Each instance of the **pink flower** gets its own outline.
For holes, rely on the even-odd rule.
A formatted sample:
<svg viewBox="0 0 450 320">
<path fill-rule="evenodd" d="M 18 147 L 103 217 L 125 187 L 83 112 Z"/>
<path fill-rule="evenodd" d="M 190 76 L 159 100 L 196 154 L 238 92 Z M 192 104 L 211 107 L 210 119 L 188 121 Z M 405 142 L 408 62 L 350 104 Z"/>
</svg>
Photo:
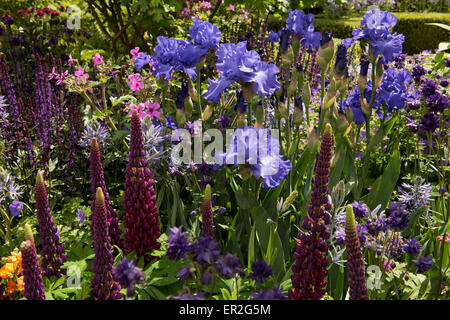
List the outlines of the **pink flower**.
<svg viewBox="0 0 450 320">
<path fill-rule="evenodd" d="M 72 66 L 73 62 L 73 58 L 72 58 L 71 54 L 69 54 L 69 58 L 68 62 L 69 66 Z"/>
<path fill-rule="evenodd" d="M 151 101 L 147 101 L 146 100 L 145 105 L 147 109 L 146 115 L 147 115 L 151 118 L 149 119 L 158 118 L 162 115 L 161 114 L 159 111 L 156 110 L 160 108 L 160 106 L 158 102 L 153 103 L 153 105 L 149 102 Z"/>
<path fill-rule="evenodd" d="M 232 11 L 236 10 L 235 9 L 235 6 L 231 4 L 230 4 L 228 8 L 227 9 L 227 10 Z"/>
<path fill-rule="evenodd" d="M 141 88 L 145 87 L 144 86 L 143 82 L 141 81 L 142 79 L 140 74 L 138 73 L 127 76 L 129 77 L 128 78 L 128 84 L 130 88 L 133 92 L 139 93 Z"/>
<path fill-rule="evenodd" d="M 93 58 L 94 66 L 95 66 L 102 63 L 103 61 L 103 57 L 98 53 L 96 53 Z"/>
<path fill-rule="evenodd" d="M 202 6 L 208 9 L 212 8 L 211 7 L 211 3 L 206 1 L 202 1 L 201 4 Z"/>
<path fill-rule="evenodd" d="M 138 51 L 140 50 L 139 49 L 141 48 L 138 47 L 133 48 L 135 49 L 130 50 L 130 54 L 134 57 L 132 58 L 135 59 L 143 53 Z"/>
<path fill-rule="evenodd" d="M 391 267 L 392 261 L 388 263 L 387 259 L 386 261 L 384 261 L 383 265 L 386 270 L 391 270 Z"/>
<path fill-rule="evenodd" d="M 243 18 L 246 19 L 248 18 L 248 16 L 244 8 L 241 8 L 241 10 L 243 14 Z"/>
<path fill-rule="evenodd" d="M 131 116 L 133 112 L 133 110 L 136 110 L 138 113 L 140 118 L 146 117 L 145 116 L 146 114 L 145 110 L 145 106 L 143 103 L 139 103 L 139 104 L 137 107 L 136 104 L 131 103 L 129 107 L 128 108 L 129 110 L 128 115 Z M 127 109 L 123 110 L 126 111 Z"/>
<path fill-rule="evenodd" d="M 48 76 L 48 80 L 52 80 L 56 75 L 56 71 L 54 66 L 52 69 L 52 70 L 51 74 Z"/>
<path fill-rule="evenodd" d="M 84 72 L 84 68 L 81 68 L 76 71 L 75 71 L 74 75 L 77 76 L 78 80 L 77 79 L 77 84 L 81 83 L 80 82 L 80 80 L 84 79 L 83 82 L 87 82 L 85 81 L 89 78 L 89 74 L 85 73 Z"/>
<path fill-rule="evenodd" d="M 67 69 L 65 72 L 60 74 L 59 78 L 56 83 L 56 85 L 60 85 L 64 79 L 65 77 L 66 75 L 67 77 L 68 71 Z"/>
</svg>

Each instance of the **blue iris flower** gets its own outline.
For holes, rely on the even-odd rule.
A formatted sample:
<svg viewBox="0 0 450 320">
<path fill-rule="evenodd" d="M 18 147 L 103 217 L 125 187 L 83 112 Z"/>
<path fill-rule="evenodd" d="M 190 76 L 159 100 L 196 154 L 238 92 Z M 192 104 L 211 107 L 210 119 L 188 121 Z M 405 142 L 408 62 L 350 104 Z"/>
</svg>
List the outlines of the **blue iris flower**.
<svg viewBox="0 0 450 320">
<path fill-rule="evenodd" d="M 260 56 L 253 50 L 249 51 L 246 48 L 248 42 L 244 41 L 237 44 L 228 43 L 220 45 L 216 53 L 218 60 L 216 67 L 220 74 L 219 79 L 213 80 L 209 79 L 210 84 L 205 95 L 206 100 L 210 102 L 219 102 L 221 94 L 228 89 L 233 82 L 246 83 L 253 83 L 253 87 L 256 93 L 262 97 L 269 96 L 279 89 L 280 85 L 276 76 L 280 70 L 274 65 L 260 60 Z"/>
</svg>

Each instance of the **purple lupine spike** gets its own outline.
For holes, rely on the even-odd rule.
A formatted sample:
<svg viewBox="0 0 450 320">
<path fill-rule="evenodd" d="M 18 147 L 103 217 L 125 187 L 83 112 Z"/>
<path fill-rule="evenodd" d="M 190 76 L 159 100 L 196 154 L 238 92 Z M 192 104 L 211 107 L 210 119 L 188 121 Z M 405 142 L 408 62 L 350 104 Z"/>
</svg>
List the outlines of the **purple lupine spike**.
<svg viewBox="0 0 450 320">
<path fill-rule="evenodd" d="M 214 228 L 212 212 L 211 193 L 211 185 L 207 184 L 205 189 L 203 202 L 202 207 L 202 237 L 209 237 L 213 239 L 215 238 L 214 235 Z"/>
<path fill-rule="evenodd" d="M 156 240 L 160 237 L 160 229 L 158 223 L 158 213 L 155 205 L 156 199 L 153 186 L 154 181 L 151 178 L 151 172 L 148 167 L 148 162 L 145 156 L 146 154 L 144 149 L 141 123 L 138 112 L 134 110 L 131 117 L 131 122 L 130 129 L 131 133 L 130 140 L 129 163 L 127 164 L 124 197 L 124 207 L 126 214 L 124 218 L 124 225 L 126 229 L 125 236 L 125 247 L 127 251 L 135 251 L 138 258 L 144 255 L 146 263 L 150 262 L 154 257 L 147 254 L 160 247 L 160 243 Z"/>
<path fill-rule="evenodd" d="M 111 241 L 108 233 L 107 212 L 104 195 L 101 187 L 98 187 L 96 191 L 95 207 L 92 216 L 91 228 L 92 232 L 94 252 L 95 254 L 92 270 L 94 274 L 91 280 L 92 295 L 94 300 L 113 300 L 121 298 L 120 285 L 113 277 L 113 267 L 114 259 L 111 250 Z"/>
<path fill-rule="evenodd" d="M 39 266 L 39 261 L 34 243 L 33 234 L 30 226 L 27 223 L 24 228 L 25 230 L 25 241 L 22 242 L 20 248 L 22 256 L 22 270 L 24 285 L 24 296 L 29 300 L 45 300 L 45 292 L 42 280 L 41 270 Z"/>
<path fill-rule="evenodd" d="M 64 274 L 59 269 L 62 264 L 67 260 L 64 251 L 64 246 L 60 241 L 59 232 L 54 224 L 50 211 L 47 194 L 43 177 L 42 172 L 39 172 L 36 177 L 36 188 L 35 192 L 36 206 L 36 211 L 37 219 L 39 224 L 40 242 L 42 246 L 41 257 L 42 255 L 42 268 L 43 275 L 48 277 L 53 276 L 59 277 Z"/>
<path fill-rule="evenodd" d="M 348 205 L 346 208 L 345 236 L 346 240 L 345 239 L 347 253 L 348 279 L 350 291 L 350 300 L 369 300 L 367 293 L 367 288 L 366 288 L 364 263 L 362 257 L 361 249 L 356 227 L 355 219 L 352 206 Z"/>
<path fill-rule="evenodd" d="M 123 242 L 121 238 L 121 230 L 118 224 L 118 220 L 117 215 L 112 205 L 106 185 L 102 167 L 101 158 L 98 144 L 97 139 L 93 138 L 91 141 L 90 158 L 90 165 L 91 187 L 93 203 L 92 204 L 92 212 L 95 207 L 95 203 L 96 191 L 99 186 L 102 190 L 104 195 L 107 212 L 107 220 L 109 228 L 108 233 L 111 239 L 111 244 L 123 249 Z"/>
<path fill-rule="evenodd" d="M 331 125 L 327 124 L 323 136 L 319 155 L 315 171 L 315 176 L 311 196 L 311 201 L 308 207 L 308 214 L 303 218 L 302 226 L 309 232 L 300 232 L 298 236 L 299 240 L 296 243 L 296 250 L 294 254 L 295 262 L 292 267 L 293 274 L 291 276 L 293 286 L 293 290 L 289 291 L 290 298 L 296 300 L 302 300 L 306 299 L 319 300 L 326 292 L 325 288 L 327 283 L 325 279 L 327 275 L 328 257 L 327 253 L 328 249 L 327 241 L 331 235 L 326 225 L 331 224 L 331 218 L 328 212 L 331 206 L 328 199 L 328 184 L 333 144 L 333 137 Z"/>
</svg>

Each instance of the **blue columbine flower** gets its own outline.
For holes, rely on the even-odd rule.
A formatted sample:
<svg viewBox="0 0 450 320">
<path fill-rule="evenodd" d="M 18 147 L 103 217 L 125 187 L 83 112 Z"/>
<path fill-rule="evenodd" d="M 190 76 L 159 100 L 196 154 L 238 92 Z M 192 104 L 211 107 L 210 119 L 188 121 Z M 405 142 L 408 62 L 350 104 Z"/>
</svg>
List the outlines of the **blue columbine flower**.
<svg viewBox="0 0 450 320">
<path fill-rule="evenodd" d="M 418 269 L 418 271 L 422 273 L 427 271 L 431 269 L 433 264 L 433 261 L 431 255 L 426 256 L 428 257 L 421 257 L 417 260 L 414 262 L 416 266 Z"/>
<path fill-rule="evenodd" d="M 189 238 L 186 232 L 182 232 L 182 227 L 176 228 L 178 227 L 169 228 L 170 235 L 167 242 L 168 249 L 166 254 L 169 259 L 177 261 L 181 259 L 182 257 L 184 260 L 189 249 Z"/>
<path fill-rule="evenodd" d="M 122 288 L 127 288 L 127 296 L 130 297 L 134 296 L 135 292 L 135 286 L 136 284 L 144 282 L 145 278 L 145 274 L 141 268 L 136 267 L 137 260 L 128 261 L 126 257 L 118 262 L 117 266 L 113 267 L 113 276 L 115 280 L 119 282 Z"/>
<path fill-rule="evenodd" d="M 256 93 L 262 97 L 269 96 L 279 89 L 280 85 L 276 76 L 279 70 L 275 65 L 260 60 L 260 57 L 254 50 L 248 51 L 246 47 L 248 42 L 244 41 L 237 44 L 228 43 L 220 45 L 216 53 L 218 60 L 216 66 L 218 71 L 220 71 L 220 78 L 215 80 L 209 79 L 209 85 L 207 93 L 205 95 L 206 100 L 210 102 L 219 102 L 221 94 L 230 87 L 233 82 L 238 82 L 242 84 L 247 83 L 253 83 L 253 87 Z"/>
<path fill-rule="evenodd" d="M 272 43 L 278 42 L 280 37 L 280 36 L 279 32 L 275 32 L 272 30 L 271 30 L 268 37 L 268 41 Z"/>
<path fill-rule="evenodd" d="M 15 200 L 13 200 L 13 202 L 9 205 L 9 209 L 12 215 L 15 216 L 19 216 L 21 212 L 23 209 L 23 203 L 19 201 Z"/>
<path fill-rule="evenodd" d="M 417 256 L 415 255 L 419 254 L 422 249 L 422 246 L 420 242 L 413 237 L 409 240 L 408 240 L 404 248 L 404 251 L 412 256 Z"/>
<path fill-rule="evenodd" d="M 240 267 L 239 260 L 236 256 L 229 253 L 226 254 L 226 255 L 220 258 L 217 262 L 217 269 L 220 275 L 224 276 L 226 279 L 230 279 L 236 275 L 241 275 L 241 277 L 244 273 L 242 269 Z"/>
<path fill-rule="evenodd" d="M 253 292 L 251 293 L 253 297 L 252 300 L 287 300 L 287 296 L 282 292 L 281 287 L 279 290 L 278 286 L 275 286 L 274 288 L 266 290 L 261 289 L 259 293 L 255 293 Z"/>
<path fill-rule="evenodd" d="M 188 30 L 191 36 L 194 44 L 204 50 L 205 54 L 208 49 L 217 49 L 219 45 L 221 38 L 221 33 L 218 27 L 214 25 L 207 21 L 203 21 L 195 18 L 193 18 L 193 26 Z"/>
<path fill-rule="evenodd" d="M 206 265 L 210 265 L 214 263 L 219 257 L 220 251 L 218 244 L 216 240 L 209 237 L 198 237 L 195 242 L 190 245 L 190 251 L 193 255 L 193 259 L 196 261 Z"/>
<path fill-rule="evenodd" d="M 271 274 L 272 276 L 272 271 L 269 265 L 263 260 L 258 260 L 254 262 L 253 262 L 251 266 L 251 268 L 252 272 L 249 274 L 249 278 L 255 281 L 257 285 L 263 283 Z"/>
<path fill-rule="evenodd" d="M 83 223 L 85 218 L 85 214 L 82 210 L 78 208 L 77 211 L 77 217 L 79 220 L 81 225 Z"/>
</svg>

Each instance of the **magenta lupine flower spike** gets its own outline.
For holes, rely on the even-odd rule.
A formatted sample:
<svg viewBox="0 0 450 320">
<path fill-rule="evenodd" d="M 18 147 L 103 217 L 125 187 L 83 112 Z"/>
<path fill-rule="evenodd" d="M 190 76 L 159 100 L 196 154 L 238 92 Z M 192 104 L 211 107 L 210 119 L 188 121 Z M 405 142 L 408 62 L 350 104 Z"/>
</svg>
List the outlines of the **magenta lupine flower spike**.
<svg viewBox="0 0 450 320">
<path fill-rule="evenodd" d="M 67 260 L 64 251 L 64 245 L 60 241 L 59 231 L 55 226 L 50 211 L 47 194 L 42 172 L 38 172 L 36 179 L 35 200 L 36 198 L 36 213 L 39 226 L 40 239 L 40 243 L 42 246 L 41 254 L 42 258 L 42 271 L 43 275 L 49 277 L 54 275 L 58 277 L 62 276 L 63 274 L 59 269 L 62 264 Z"/>
<path fill-rule="evenodd" d="M 39 261 L 36 250 L 34 242 L 33 234 L 30 226 L 27 223 L 24 228 L 25 230 L 25 241 L 22 242 L 20 248 L 22 256 L 22 269 L 24 285 L 24 296 L 29 300 L 45 300 L 45 292 L 42 280 L 41 270 L 39 265 Z"/>
<path fill-rule="evenodd" d="M 203 202 L 202 207 L 202 237 L 209 237 L 213 239 L 214 239 L 214 228 L 212 212 L 211 192 L 211 188 L 209 184 L 208 184 L 205 189 Z"/>
<path fill-rule="evenodd" d="M 112 205 L 106 185 L 102 167 L 101 159 L 98 142 L 96 138 L 91 139 L 90 162 L 91 189 L 92 193 L 92 212 L 94 211 L 95 203 L 96 191 L 98 187 L 102 188 L 105 200 L 107 211 L 107 219 L 109 228 L 108 232 L 111 239 L 111 244 L 123 249 L 123 242 L 121 238 L 121 230 L 118 224 L 118 220 L 117 215 Z"/>
<path fill-rule="evenodd" d="M 293 288 L 289 293 L 291 299 L 298 300 L 310 299 L 315 300 L 319 300 L 326 292 L 326 281 L 328 261 L 328 248 L 327 241 L 330 237 L 330 233 L 327 227 L 331 222 L 330 214 L 328 212 L 331 206 L 328 200 L 328 185 L 333 145 L 333 137 L 331 125 L 327 124 L 323 136 L 319 155 L 315 171 L 314 183 L 312 188 L 311 201 L 308 207 L 308 214 L 303 218 L 302 226 L 308 232 L 300 232 L 298 236 L 299 240 L 296 243 L 296 250 L 294 254 L 295 262 L 292 267 L 293 274 L 291 276 Z"/>
<path fill-rule="evenodd" d="M 146 263 L 151 261 L 154 257 L 148 254 L 155 249 L 160 249 L 160 244 L 157 240 L 160 235 L 160 229 L 158 223 L 158 213 L 155 204 L 156 198 L 153 186 L 154 181 L 151 178 L 151 172 L 148 167 L 148 162 L 145 157 L 146 153 L 144 149 L 141 123 L 138 112 L 134 110 L 131 117 L 131 122 L 130 129 L 131 133 L 130 140 L 129 162 L 126 169 L 126 177 L 124 195 L 124 207 L 126 214 L 124 218 L 124 225 L 126 229 L 125 236 L 125 247 L 128 252 L 135 250 L 138 258 L 144 255 Z"/>
<path fill-rule="evenodd" d="M 96 191 L 96 197 L 94 211 L 92 215 L 91 230 L 92 230 L 93 244 L 95 255 L 92 270 L 94 274 L 91 280 L 91 284 L 93 299 L 98 300 L 112 300 L 121 298 L 120 289 L 121 289 L 120 285 L 113 277 L 113 266 L 114 260 L 112 255 L 110 238 L 108 234 L 107 211 L 105 203 L 105 199 L 101 186 Z"/>
<path fill-rule="evenodd" d="M 346 208 L 345 237 L 346 248 L 347 252 L 348 280 L 350 292 L 350 300 L 368 300 L 365 278 L 365 272 L 359 240 L 356 228 L 355 219 L 352 206 L 348 205 Z"/>
</svg>

